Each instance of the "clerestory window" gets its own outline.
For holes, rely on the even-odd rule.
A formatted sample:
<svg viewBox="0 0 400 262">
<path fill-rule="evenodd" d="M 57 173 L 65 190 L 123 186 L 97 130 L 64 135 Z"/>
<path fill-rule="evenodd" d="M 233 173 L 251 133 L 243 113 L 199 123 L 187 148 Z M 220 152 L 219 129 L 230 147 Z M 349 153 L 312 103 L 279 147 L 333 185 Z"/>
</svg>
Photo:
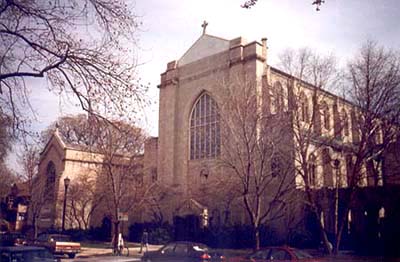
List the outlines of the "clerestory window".
<svg viewBox="0 0 400 262">
<path fill-rule="evenodd" d="M 203 93 L 198 99 L 193 108 L 190 119 L 190 159 L 197 159 L 212 158 L 218 156 L 220 153 L 220 129 L 219 112 L 218 107 L 214 99 L 208 93 Z"/>
<path fill-rule="evenodd" d="M 302 92 L 300 95 L 300 120 L 307 123 L 309 122 L 309 110 L 308 99 L 306 95 Z"/>
</svg>

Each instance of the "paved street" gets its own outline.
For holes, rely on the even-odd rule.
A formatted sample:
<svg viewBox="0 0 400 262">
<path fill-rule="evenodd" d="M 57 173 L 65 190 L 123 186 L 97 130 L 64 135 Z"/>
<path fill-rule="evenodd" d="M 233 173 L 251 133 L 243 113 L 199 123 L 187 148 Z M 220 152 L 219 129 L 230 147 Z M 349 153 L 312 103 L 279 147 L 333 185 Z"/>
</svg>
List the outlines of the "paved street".
<svg viewBox="0 0 400 262">
<path fill-rule="evenodd" d="M 72 259 L 64 258 L 61 259 L 62 262 L 101 262 L 106 261 L 125 262 L 129 262 L 140 261 L 141 256 L 142 256 L 139 252 L 139 247 L 133 247 L 129 248 L 129 255 L 128 257 L 125 250 L 124 256 L 111 256 L 112 250 L 109 248 L 96 248 L 82 247 L 82 253 L 78 254 L 76 258 Z M 400 262 L 400 258 L 395 258 L 393 259 L 380 257 L 356 256 L 345 252 L 337 256 L 325 257 L 320 261 L 329 262 L 374 262 L 387 261 Z M 154 245 L 150 245 L 148 250 L 156 250 L 161 246 Z"/>
</svg>

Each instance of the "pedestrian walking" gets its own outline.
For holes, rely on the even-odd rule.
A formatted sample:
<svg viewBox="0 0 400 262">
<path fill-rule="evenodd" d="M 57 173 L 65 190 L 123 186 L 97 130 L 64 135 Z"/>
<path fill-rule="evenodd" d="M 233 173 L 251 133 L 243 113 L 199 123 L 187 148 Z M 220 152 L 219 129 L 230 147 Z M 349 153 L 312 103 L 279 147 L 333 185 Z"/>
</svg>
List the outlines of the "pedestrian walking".
<svg viewBox="0 0 400 262">
<path fill-rule="evenodd" d="M 124 247 L 124 242 L 123 238 L 122 233 L 119 233 L 118 238 L 118 254 L 121 255 L 122 255 L 122 254 Z"/>
<path fill-rule="evenodd" d="M 141 242 L 140 250 L 139 253 L 141 253 L 143 249 L 144 246 L 146 249 L 146 253 L 148 250 L 148 233 L 146 229 L 145 229 L 142 235 Z"/>
</svg>

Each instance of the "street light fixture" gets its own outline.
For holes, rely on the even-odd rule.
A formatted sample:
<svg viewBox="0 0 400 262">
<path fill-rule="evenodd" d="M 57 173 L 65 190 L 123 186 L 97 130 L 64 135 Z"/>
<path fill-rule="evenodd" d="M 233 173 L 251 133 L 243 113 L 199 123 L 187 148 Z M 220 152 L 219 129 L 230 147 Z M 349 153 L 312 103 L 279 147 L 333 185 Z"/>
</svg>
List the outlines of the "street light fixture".
<svg viewBox="0 0 400 262">
<path fill-rule="evenodd" d="M 62 223 L 62 231 L 65 231 L 65 219 L 66 207 L 67 195 L 68 187 L 70 183 L 70 180 L 67 176 L 64 180 L 64 189 L 65 187 L 64 196 L 63 208 Z"/>
</svg>

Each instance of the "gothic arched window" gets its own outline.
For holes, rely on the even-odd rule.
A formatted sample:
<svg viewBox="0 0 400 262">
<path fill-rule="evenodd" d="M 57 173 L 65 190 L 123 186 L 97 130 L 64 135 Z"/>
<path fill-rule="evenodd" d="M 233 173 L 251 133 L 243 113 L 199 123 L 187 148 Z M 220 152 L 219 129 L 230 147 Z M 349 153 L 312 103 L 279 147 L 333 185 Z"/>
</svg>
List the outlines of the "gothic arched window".
<svg viewBox="0 0 400 262">
<path fill-rule="evenodd" d="M 342 132 L 344 136 L 348 136 L 349 134 L 349 119 L 345 109 L 342 109 L 341 117 L 342 119 L 341 118 L 342 126 Z"/>
<path fill-rule="evenodd" d="M 304 122 L 308 123 L 309 119 L 309 110 L 308 99 L 304 92 L 301 92 L 300 97 L 300 120 Z"/>
<path fill-rule="evenodd" d="M 329 107 L 326 102 L 323 102 L 321 106 L 322 120 L 323 127 L 327 130 L 330 130 L 330 116 Z"/>
<path fill-rule="evenodd" d="M 310 154 L 308 164 L 308 183 L 310 187 L 314 187 L 317 186 L 316 167 L 317 169 L 316 162 L 316 158 L 314 154 Z"/>
<path fill-rule="evenodd" d="M 333 181 L 332 159 L 330 152 L 328 148 L 324 148 L 322 151 L 323 172 L 324 178 L 324 186 L 327 187 L 332 188 L 334 184 Z"/>
<path fill-rule="evenodd" d="M 56 175 L 56 171 L 54 163 L 50 161 L 47 166 L 46 173 L 46 177 L 45 190 L 46 194 L 49 199 L 53 199 L 54 198 L 55 188 Z"/>
<path fill-rule="evenodd" d="M 218 107 L 214 99 L 206 93 L 205 93 L 200 96 L 195 104 L 191 114 L 190 123 L 190 159 L 199 159 L 217 157 L 220 153 L 220 128 Z"/>
<path fill-rule="evenodd" d="M 282 85 L 279 81 L 278 81 L 274 83 L 271 95 L 271 112 L 274 113 L 279 113 L 284 111 L 284 91 Z"/>
</svg>

